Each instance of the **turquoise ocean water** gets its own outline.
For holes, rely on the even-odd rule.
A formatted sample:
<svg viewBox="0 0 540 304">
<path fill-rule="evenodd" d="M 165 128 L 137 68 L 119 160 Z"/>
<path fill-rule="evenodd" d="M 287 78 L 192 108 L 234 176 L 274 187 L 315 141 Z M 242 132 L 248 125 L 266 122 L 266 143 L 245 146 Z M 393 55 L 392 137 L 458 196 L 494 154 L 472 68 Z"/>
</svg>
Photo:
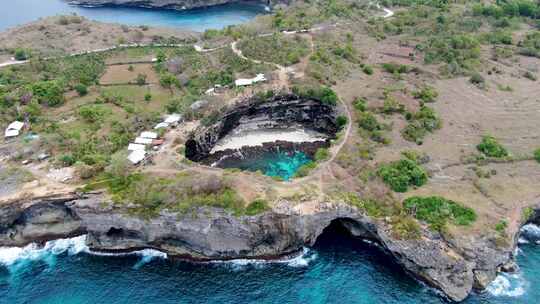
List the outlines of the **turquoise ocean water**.
<svg viewBox="0 0 540 304">
<path fill-rule="evenodd" d="M 68 5 L 64 0 L 1 0 L 2 9 L 0 11 L 0 31 L 36 20 L 42 17 L 74 13 L 98 21 L 119 23 L 131 25 L 143 25 L 182 28 L 201 32 L 207 29 L 220 29 L 229 25 L 238 24 L 251 20 L 258 14 L 264 13 L 266 7 L 262 5 L 230 4 L 202 9 L 183 11 L 118 7 L 110 7 L 88 8 Z"/>
<path fill-rule="evenodd" d="M 225 159 L 219 163 L 219 167 L 226 168 L 238 168 L 244 170 L 254 171 L 259 171 L 268 176 L 279 177 L 285 180 L 289 180 L 294 177 L 295 174 L 301 166 L 313 162 L 305 153 L 298 151 L 281 151 L 279 152 L 268 152 L 256 158 L 252 158 L 248 157 L 244 158 L 231 160 Z"/>
<path fill-rule="evenodd" d="M 406 303 L 446 303 L 437 293 L 410 278 L 375 245 L 350 238 L 336 230 L 324 232 L 313 248 L 305 249 L 302 256 L 282 262 L 269 262 L 240 260 L 228 262 L 197 264 L 171 260 L 159 252 L 148 250 L 127 256 L 99 256 L 88 254 L 82 237 L 48 243 L 45 249 L 27 248 L 0 248 L 0 304 L 59 303 L 65 304 L 84 303 L 234 303 Z M 521 270 L 518 274 L 500 276 L 487 292 L 473 295 L 464 303 L 537 303 L 540 298 L 540 274 L 536 271 L 540 266 L 540 245 L 530 242 L 520 245 L 518 260 Z"/>
</svg>

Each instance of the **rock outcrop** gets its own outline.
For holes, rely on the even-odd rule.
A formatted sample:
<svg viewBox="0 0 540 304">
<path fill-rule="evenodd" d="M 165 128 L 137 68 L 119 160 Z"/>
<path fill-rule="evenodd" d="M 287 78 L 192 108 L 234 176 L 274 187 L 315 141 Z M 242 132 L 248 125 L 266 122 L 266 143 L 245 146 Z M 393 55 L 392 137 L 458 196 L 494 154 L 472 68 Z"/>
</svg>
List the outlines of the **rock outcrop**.
<svg viewBox="0 0 540 304">
<path fill-rule="evenodd" d="M 321 203 L 309 213 L 290 207 L 290 203 L 280 203 L 270 211 L 254 216 L 234 216 L 220 209 L 206 208 L 187 214 L 171 213 L 163 210 L 156 218 L 144 219 L 129 214 L 129 205 L 118 206 L 113 204 L 102 194 L 88 194 L 81 196 L 75 195 L 43 198 L 5 204 L 0 207 L 0 246 L 22 246 L 28 243 L 78 235 L 87 234 L 87 244 L 92 250 L 105 251 L 129 251 L 144 248 L 155 248 L 173 256 L 197 260 L 249 258 L 275 258 L 299 251 L 304 246 L 312 246 L 326 227 L 337 221 L 353 235 L 374 240 L 413 276 L 440 290 L 452 300 L 459 301 L 465 299 L 476 285 L 477 271 L 491 271 L 495 273 L 504 259 L 510 259 L 509 255 L 474 246 L 466 250 L 457 248 L 436 234 L 423 230 L 421 238 L 416 240 L 403 240 L 396 237 L 385 220 L 374 220 L 364 215 L 355 208 L 343 203 Z"/>
<path fill-rule="evenodd" d="M 336 116 L 334 107 L 309 98 L 303 98 L 293 94 L 279 95 L 266 99 L 255 96 L 242 104 L 231 109 L 225 113 L 214 123 L 208 126 L 200 128 L 185 142 L 186 150 L 185 154 L 188 159 L 199 162 L 209 157 L 212 149 L 218 141 L 237 128 L 256 130 L 269 130 L 288 129 L 299 127 L 325 134 L 330 138 L 334 137 L 338 130 L 336 123 Z M 235 151 L 221 152 L 220 157 Z"/>
<path fill-rule="evenodd" d="M 70 4 L 89 6 L 105 6 L 109 5 L 154 8 L 182 10 L 220 5 L 229 3 L 238 2 L 237 0 L 70 0 Z M 273 3 L 276 1 L 268 2 L 258 1 L 253 0 L 244 2 L 261 3 Z"/>
</svg>

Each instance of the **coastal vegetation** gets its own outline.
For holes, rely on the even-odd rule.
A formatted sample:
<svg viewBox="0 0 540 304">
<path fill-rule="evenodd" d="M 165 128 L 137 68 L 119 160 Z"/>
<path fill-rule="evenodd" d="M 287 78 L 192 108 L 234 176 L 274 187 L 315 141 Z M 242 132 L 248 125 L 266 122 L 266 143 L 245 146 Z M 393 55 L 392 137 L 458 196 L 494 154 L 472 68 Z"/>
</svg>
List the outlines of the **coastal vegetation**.
<svg viewBox="0 0 540 304">
<path fill-rule="evenodd" d="M 411 187 L 419 187 L 425 184 L 428 179 L 427 171 L 414 160 L 405 157 L 404 159 L 379 166 L 378 174 L 387 185 L 395 192 L 406 192 Z"/>
<path fill-rule="evenodd" d="M 483 136 L 481 143 L 477 144 L 477 149 L 486 156 L 489 157 L 500 158 L 507 157 L 509 154 L 507 150 L 492 136 Z"/>
<path fill-rule="evenodd" d="M 476 220 L 477 216 L 473 209 L 464 207 L 459 203 L 439 196 L 423 197 L 414 196 L 406 199 L 403 203 L 405 210 L 410 214 L 416 218 L 427 223 L 433 230 L 443 231 L 448 223 L 464 226 L 472 224 Z"/>
</svg>

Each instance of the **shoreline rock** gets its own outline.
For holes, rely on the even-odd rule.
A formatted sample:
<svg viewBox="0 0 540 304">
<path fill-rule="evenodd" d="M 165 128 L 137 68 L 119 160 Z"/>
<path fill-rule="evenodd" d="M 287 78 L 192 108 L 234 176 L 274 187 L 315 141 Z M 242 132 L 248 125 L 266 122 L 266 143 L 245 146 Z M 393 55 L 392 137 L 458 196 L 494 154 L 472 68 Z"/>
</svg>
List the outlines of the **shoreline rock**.
<svg viewBox="0 0 540 304">
<path fill-rule="evenodd" d="M 188 214 L 180 214 L 163 211 L 156 218 L 144 219 L 131 215 L 126 207 L 110 204 L 106 195 L 93 193 L 80 196 L 75 194 L 58 197 L 37 198 L 5 204 L 0 207 L 0 246 L 23 246 L 32 242 L 40 242 L 86 234 L 86 243 L 91 250 L 105 252 L 128 252 L 143 249 L 155 249 L 166 253 L 173 258 L 201 261 L 241 259 L 274 259 L 294 254 L 306 246 L 312 246 L 327 227 L 336 222 L 346 228 L 353 236 L 370 239 L 376 242 L 412 276 L 443 292 L 452 301 L 463 301 L 473 289 L 484 288 L 494 279 L 501 267 L 513 259 L 505 250 L 495 251 L 481 241 L 469 248 L 446 241 L 435 233 L 423 228 L 421 238 L 417 240 L 402 240 L 395 237 L 389 225 L 383 220 L 372 219 L 350 206 L 339 202 L 320 203 L 317 211 L 306 214 L 291 208 L 277 208 L 259 215 L 237 217 L 220 209 L 204 208 Z"/>
</svg>

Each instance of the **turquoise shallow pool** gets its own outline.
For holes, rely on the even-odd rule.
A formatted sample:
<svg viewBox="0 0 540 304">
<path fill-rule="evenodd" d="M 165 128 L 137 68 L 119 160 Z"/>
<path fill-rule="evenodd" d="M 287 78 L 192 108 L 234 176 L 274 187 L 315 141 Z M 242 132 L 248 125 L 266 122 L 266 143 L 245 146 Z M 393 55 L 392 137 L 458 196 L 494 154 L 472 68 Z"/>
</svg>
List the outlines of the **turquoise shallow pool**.
<svg viewBox="0 0 540 304">
<path fill-rule="evenodd" d="M 13 1 L 3 0 L 0 12 L 0 31 L 36 20 L 42 17 L 74 13 L 98 21 L 119 23 L 131 25 L 139 25 L 160 26 L 182 28 L 201 32 L 207 29 L 220 29 L 230 25 L 243 23 L 252 19 L 257 15 L 265 12 L 265 7 L 262 5 L 230 4 L 202 9 L 183 11 L 119 7 L 108 7 L 88 8 L 68 5 L 66 1 L 60 0 L 17 0 Z"/>
<path fill-rule="evenodd" d="M 152 251 L 142 252 L 137 255 L 112 257 L 96 256 L 85 253 L 84 237 L 56 242 L 46 250 L 0 250 L 0 304 L 59 303 L 68 304 L 79 303 L 157 303 L 161 304 L 172 303 L 368 303 L 446 303 L 434 293 L 408 276 L 375 246 L 329 231 L 320 238 L 314 248 L 307 249 L 301 257 L 281 263 L 272 263 L 239 261 L 208 264 L 195 264 L 170 260 Z M 535 270 L 540 268 L 540 246 L 532 243 L 522 245 L 518 260 L 522 271 L 514 276 L 503 276 L 500 283 L 485 293 L 472 295 L 465 303 L 538 303 L 540 296 L 540 274 Z"/>
<path fill-rule="evenodd" d="M 220 162 L 219 167 L 226 168 L 236 168 L 251 171 L 259 171 L 266 175 L 274 177 L 278 177 L 284 180 L 289 180 L 293 178 L 298 169 L 304 165 L 313 162 L 305 153 L 298 151 L 281 151 L 279 152 L 268 152 L 255 158 L 249 157 L 231 159 Z"/>
</svg>

